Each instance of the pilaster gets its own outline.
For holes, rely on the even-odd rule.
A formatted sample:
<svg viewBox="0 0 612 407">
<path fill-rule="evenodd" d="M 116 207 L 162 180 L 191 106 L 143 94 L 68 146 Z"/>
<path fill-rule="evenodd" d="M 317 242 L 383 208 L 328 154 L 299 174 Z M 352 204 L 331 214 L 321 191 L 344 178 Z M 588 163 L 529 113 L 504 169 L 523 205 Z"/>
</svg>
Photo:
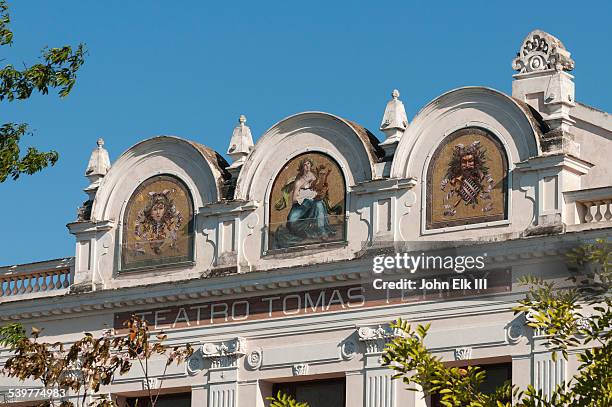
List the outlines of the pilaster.
<svg viewBox="0 0 612 407">
<path fill-rule="evenodd" d="M 208 407 L 238 407 L 238 362 L 239 358 L 245 355 L 246 339 L 238 337 L 230 340 L 219 342 L 211 342 L 203 344 L 201 350 L 204 359 L 209 360 L 210 364 L 208 383 Z"/>
<path fill-rule="evenodd" d="M 570 155 L 559 154 L 536 157 L 517 164 L 516 169 L 525 175 L 529 173 L 536 174 L 535 197 L 535 224 L 526 231 L 527 235 L 556 232 L 562 232 L 565 225 L 574 214 L 567 212 L 562 193 L 579 189 L 581 185 L 580 177 L 588 173 L 593 164 Z"/>
<path fill-rule="evenodd" d="M 390 327 L 389 325 L 380 325 L 376 327 L 362 327 L 358 329 L 359 340 L 364 343 L 365 347 L 364 360 L 365 364 L 364 371 L 364 401 L 363 405 L 366 407 L 397 407 L 397 390 L 398 382 L 392 379 L 393 371 L 386 366 L 382 366 L 382 357 L 386 344 L 396 337 L 400 335 L 399 331 Z"/>
</svg>

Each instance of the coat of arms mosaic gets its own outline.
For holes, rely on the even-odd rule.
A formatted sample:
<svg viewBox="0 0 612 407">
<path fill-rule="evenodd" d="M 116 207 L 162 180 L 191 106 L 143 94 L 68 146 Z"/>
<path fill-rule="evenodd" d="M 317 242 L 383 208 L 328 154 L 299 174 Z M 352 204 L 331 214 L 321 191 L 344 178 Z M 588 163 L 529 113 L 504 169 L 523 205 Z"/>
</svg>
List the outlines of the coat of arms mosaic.
<svg viewBox="0 0 612 407">
<path fill-rule="evenodd" d="M 345 198 L 346 190 L 344 178 L 340 168 L 337 163 L 325 154 L 312 152 L 300 155 L 289 161 L 282 169 L 275 180 L 271 191 L 268 236 L 268 249 L 278 249 L 345 240 Z"/>
<path fill-rule="evenodd" d="M 437 149 L 430 162 L 427 179 L 427 228 L 431 229 L 501 220 L 506 218 L 507 210 L 507 161 L 505 153 L 497 138 L 481 128 L 465 128 L 457 131 L 448 136 Z"/>
<path fill-rule="evenodd" d="M 130 199 L 125 211 L 123 224 L 122 257 L 121 269 L 124 270 L 178 263 L 193 260 L 193 235 L 192 231 L 193 207 L 191 196 L 185 185 L 175 177 L 167 175 L 162 175 L 148 179 L 139 186 Z"/>
</svg>

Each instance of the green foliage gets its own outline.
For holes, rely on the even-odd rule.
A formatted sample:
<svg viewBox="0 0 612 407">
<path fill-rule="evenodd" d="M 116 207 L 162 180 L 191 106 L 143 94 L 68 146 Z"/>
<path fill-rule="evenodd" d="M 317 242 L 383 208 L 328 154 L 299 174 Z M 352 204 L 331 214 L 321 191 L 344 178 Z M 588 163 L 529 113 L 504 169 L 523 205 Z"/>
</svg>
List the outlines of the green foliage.
<svg viewBox="0 0 612 407">
<path fill-rule="evenodd" d="M 10 64 L 0 69 L 0 101 L 10 101 L 28 99 L 34 90 L 46 95 L 50 89 L 57 88 L 59 96 L 63 98 L 70 93 L 76 81 L 76 74 L 84 62 L 86 51 L 83 44 L 79 44 L 75 49 L 69 46 L 64 46 L 57 48 L 44 48 L 41 53 L 41 62 L 19 70 Z M 22 174 L 32 174 L 50 165 L 57 163 L 58 155 L 57 151 L 42 152 L 31 146 L 22 157 L 20 144 L 22 136 L 29 134 L 26 124 L 7 123 L 0 126 L 0 184 L 10 177 L 15 180 Z M 0 0 L 0 45 L 11 45 L 13 41 L 13 34 L 9 27 L 10 21 L 6 0 Z"/>
<path fill-rule="evenodd" d="M 56 151 L 42 152 L 30 146 L 25 154 L 20 159 L 21 151 L 19 144 L 22 136 L 27 134 L 27 125 L 23 124 L 6 123 L 0 127 L 0 184 L 10 177 L 15 180 L 22 174 L 32 174 L 41 170 L 49 165 L 54 165 L 58 159 L 58 154 Z"/>
<path fill-rule="evenodd" d="M 284 394 L 280 390 L 275 397 L 268 397 L 265 399 L 270 401 L 270 407 L 309 407 L 308 403 L 299 402 L 289 395 Z"/>
<path fill-rule="evenodd" d="M 8 27 L 10 21 L 10 17 L 8 13 L 8 7 L 5 1 L 0 1 L 0 45 L 8 45 L 12 44 L 13 38 L 13 34 Z"/>
<path fill-rule="evenodd" d="M 424 342 L 430 327 L 429 325 L 418 325 L 415 330 L 407 321 L 399 319 L 391 326 L 401 332 L 401 336 L 395 339 L 389 343 L 383 355 L 383 363 L 395 371 L 393 379 L 401 379 L 407 385 L 409 390 L 416 391 L 418 386 L 427 394 L 438 395 L 442 406 L 469 406 L 473 407 L 496 406 L 510 406 L 511 394 L 511 388 L 509 383 L 493 394 L 486 394 L 478 391 L 485 378 L 485 372 L 478 367 L 470 366 L 465 368 L 447 367 L 440 358 L 432 355 L 430 350 L 425 346 Z"/>
<path fill-rule="evenodd" d="M 383 355 L 383 362 L 396 372 L 393 377 L 402 380 L 410 390 L 422 389 L 426 394 L 436 395 L 443 406 L 510 406 L 513 399 L 515 406 L 527 407 L 552 406 L 558 407 L 581 406 L 589 407 L 612 406 L 612 350 L 610 343 L 612 314 L 610 293 L 612 288 L 610 261 L 612 257 L 610 241 L 598 240 L 591 244 L 586 244 L 568 253 L 571 286 L 559 288 L 554 284 L 532 276 L 523 277 L 520 282 L 529 286 L 529 291 L 514 309 L 515 313 L 524 313 L 527 325 L 540 331 L 547 339 L 554 358 L 559 354 L 567 359 L 571 350 L 578 348 L 586 349 L 577 355 L 579 363 L 578 372 L 568 383 L 558 386 L 553 394 L 545 396 L 542 391 L 530 386 L 522 390 L 507 383 L 492 394 L 484 394 L 478 390 L 485 377 L 485 372 L 476 367 L 452 368 L 445 365 L 439 358 L 432 355 L 424 344 L 430 325 L 418 325 L 415 330 L 406 321 L 398 320 L 391 325 L 402 334 L 390 342 Z"/>
<path fill-rule="evenodd" d="M 555 283 L 548 283 L 533 277 L 523 277 L 520 282 L 531 287 L 528 293 L 515 309 L 516 313 L 524 312 L 527 324 L 547 336 L 555 359 L 561 354 L 563 358 L 568 359 L 570 350 L 577 347 L 588 348 L 578 355 L 579 371 L 567 384 L 565 388 L 558 388 L 551 398 L 550 405 L 569 406 L 597 406 L 612 405 L 612 347 L 610 343 L 612 328 L 612 245 L 609 241 L 600 239 L 572 250 L 567 254 L 571 286 L 558 288 Z"/>
<path fill-rule="evenodd" d="M 0 327 L 0 346 L 6 347 L 12 350 L 16 347 L 20 340 L 26 338 L 26 333 L 24 327 L 19 323 L 12 323 Z"/>
</svg>

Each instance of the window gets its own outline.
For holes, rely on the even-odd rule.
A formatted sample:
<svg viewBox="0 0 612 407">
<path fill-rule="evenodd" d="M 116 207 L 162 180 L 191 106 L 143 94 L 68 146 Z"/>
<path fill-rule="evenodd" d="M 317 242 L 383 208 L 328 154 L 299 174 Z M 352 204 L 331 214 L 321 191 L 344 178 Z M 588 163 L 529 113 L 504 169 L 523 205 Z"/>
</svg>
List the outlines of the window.
<svg viewBox="0 0 612 407">
<path fill-rule="evenodd" d="M 481 365 L 480 367 L 487 373 L 484 381 L 480 387 L 480 391 L 489 394 L 493 392 L 507 381 L 511 381 L 512 377 L 512 363 L 498 363 L 500 364 Z M 440 407 L 442 406 L 439 401 L 439 397 L 435 396 L 432 396 L 431 401 L 431 407 Z"/>
<path fill-rule="evenodd" d="M 190 193 L 185 184 L 175 177 L 168 175 L 161 175 L 150 178 L 142 183 L 136 190 L 128 202 L 123 219 L 121 265 L 121 270 L 129 270 L 188 262 L 193 260 L 194 229 L 193 224 L 193 201 Z"/>
<path fill-rule="evenodd" d="M 280 391 L 293 397 L 298 401 L 308 403 L 310 407 L 345 407 L 345 396 L 346 386 L 344 377 L 337 379 L 333 379 L 310 381 L 301 382 L 279 383 L 274 384 L 272 394 L 275 395 Z"/>
<path fill-rule="evenodd" d="M 155 407 L 191 407 L 191 393 L 178 393 L 180 394 L 159 395 Z M 146 396 L 141 396 L 143 397 L 131 398 L 126 399 L 126 406 L 131 407 L 151 407 L 150 399 Z"/>
</svg>

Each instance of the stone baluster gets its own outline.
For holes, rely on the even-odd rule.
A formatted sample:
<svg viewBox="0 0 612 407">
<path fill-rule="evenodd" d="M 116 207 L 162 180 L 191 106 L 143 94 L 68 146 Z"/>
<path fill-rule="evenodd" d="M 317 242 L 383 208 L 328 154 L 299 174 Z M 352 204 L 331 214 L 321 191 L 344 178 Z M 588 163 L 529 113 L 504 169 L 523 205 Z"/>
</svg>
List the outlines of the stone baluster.
<svg viewBox="0 0 612 407">
<path fill-rule="evenodd" d="M 0 285 L 1 283 L 0 289 L 0 293 L 3 297 L 8 296 L 10 292 L 9 287 L 10 289 L 10 280 L 4 279 L 5 278 L 1 279 L 0 280 Z"/>
<path fill-rule="evenodd" d="M 601 212 L 601 204 L 604 203 L 600 201 L 596 201 L 593 203 L 595 207 L 595 213 L 594 218 L 595 222 L 599 222 L 602 220 L 603 216 Z"/>
<path fill-rule="evenodd" d="M 11 295 L 16 295 L 18 292 L 18 278 L 16 277 L 12 277 L 10 281 L 12 285 Z"/>
<path fill-rule="evenodd" d="M 48 277 L 46 273 L 41 273 L 42 277 L 42 281 L 41 290 L 43 292 L 47 291 L 47 277 Z"/>
<path fill-rule="evenodd" d="M 52 272 L 52 278 L 54 278 L 55 279 L 54 288 L 57 289 L 61 288 L 62 284 L 61 281 L 62 271 Z"/>
<path fill-rule="evenodd" d="M 22 277 L 18 278 L 20 284 L 18 292 L 20 293 L 18 294 L 22 294 L 26 293 L 27 288 L 26 286 L 27 276 L 20 276 Z"/>
<path fill-rule="evenodd" d="M 40 279 L 41 275 L 40 273 L 36 273 L 32 275 L 32 291 L 35 292 L 39 292 L 40 290 Z"/>
<path fill-rule="evenodd" d="M 611 210 L 612 204 L 612 200 L 608 200 L 604 202 L 606 210 L 604 217 L 606 221 L 611 221 L 612 219 L 612 214 Z"/>
<path fill-rule="evenodd" d="M 27 278 L 27 284 L 28 282 L 25 292 L 27 293 L 31 293 L 33 290 L 33 284 L 35 276 L 35 274 L 30 274 L 24 278 L 24 283 Z"/>
<path fill-rule="evenodd" d="M 68 288 L 70 285 L 70 270 L 65 270 L 64 273 L 64 278 L 62 286 L 64 288 Z"/>
<path fill-rule="evenodd" d="M 584 217 L 585 223 L 589 223 L 592 222 L 593 218 L 591 211 L 592 203 L 590 202 L 584 202 L 583 204 L 585 207 L 585 219 Z"/>
</svg>

